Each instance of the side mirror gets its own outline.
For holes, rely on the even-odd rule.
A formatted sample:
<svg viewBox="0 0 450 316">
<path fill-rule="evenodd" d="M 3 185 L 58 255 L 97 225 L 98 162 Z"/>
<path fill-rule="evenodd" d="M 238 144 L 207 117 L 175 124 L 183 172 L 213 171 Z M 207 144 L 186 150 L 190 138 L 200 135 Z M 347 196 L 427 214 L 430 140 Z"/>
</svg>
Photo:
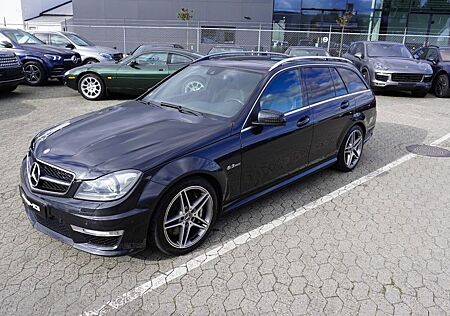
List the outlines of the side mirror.
<svg viewBox="0 0 450 316">
<path fill-rule="evenodd" d="M 354 54 L 355 57 L 359 59 L 363 59 L 363 56 L 361 52 L 358 52 Z"/>
<path fill-rule="evenodd" d="M 283 113 L 277 111 L 271 110 L 266 110 L 262 109 L 258 114 L 258 120 L 255 122 L 253 122 L 254 125 L 258 125 L 262 126 L 266 125 L 273 126 L 280 126 L 284 125 L 286 121 Z"/>
<path fill-rule="evenodd" d="M 5 48 L 13 48 L 13 47 L 12 43 L 5 41 L 1 41 L 0 44 L 0 46 L 3 46 Z"/>
<path fill-rule="evenodd" d="M 134 59 L 132 60 L 127 64 L 131 67 L 134 67 L 138 65 L 139 63 Z"/>
<path fill-rule="evenodd" d="M 65 47 L 72 50 L 76 48 L 75 47 L 72 43 L 68 43 Z"/>
<path fill-rule="evenodd" d="M 438 63 L 437 62 L 437 58 L 429 57 L 431 58 L 427 58 L 426 60 L 434 64 Z"/>
</svg>

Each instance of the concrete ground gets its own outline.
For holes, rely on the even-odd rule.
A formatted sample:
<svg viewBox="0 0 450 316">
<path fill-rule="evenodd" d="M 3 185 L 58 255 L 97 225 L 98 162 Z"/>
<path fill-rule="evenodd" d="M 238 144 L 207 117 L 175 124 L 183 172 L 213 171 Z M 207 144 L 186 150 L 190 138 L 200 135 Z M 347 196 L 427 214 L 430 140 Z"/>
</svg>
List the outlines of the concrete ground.
<svg viewBox="0 0 450 316">
<path fill-rule="evenodd" d="M 272 314 L 283 315 L 357 314 L 370 315 L 396 314 L 439 315 L 450 314 L 450 158 L 433 158 L 409 154 L 404 147 L 413 144 L 429 144 L 439 139 L 438 145 L 450 148 L 450 138 L 441 138 L 450 132 L 450 99 L 438 99 L 430 95 L 422 99 L 400 94 L 378 96 L 378 121 L 374 137 L 366 146 L 359 166 L 352 173 L 342 173 L 332 169 L 326 170 L 248 205 L 220 219 L 205 245 L 189 255 L 172 258 L 151 250 L 132 256 L 105 258 L 78 251 L 33 229 L 26 216 L 18 192 L 19 166 L 33 136 L 41 129 L 77 115 L 124 101 L 112 100 L 90 103 L 68 88 L 53 84 L 42 88 L 20 86 L 15 93 L 0 96 L 0 315 L 95 315 L 99 314 L 140 315 Z"/>
</svg>

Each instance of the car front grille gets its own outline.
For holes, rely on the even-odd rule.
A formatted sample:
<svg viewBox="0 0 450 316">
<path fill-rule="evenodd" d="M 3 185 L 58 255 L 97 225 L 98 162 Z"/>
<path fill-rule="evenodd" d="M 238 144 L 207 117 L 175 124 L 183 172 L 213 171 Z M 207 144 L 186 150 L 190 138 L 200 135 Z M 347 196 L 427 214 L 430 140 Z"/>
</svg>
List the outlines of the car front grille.
<svg viewBox="0 0 450 316">
<path fill-rule="evenodd" d="M 397 73 L 393 73 L 391 79 L 392 77 L 392 81 L 399 82 L 421 82 L 423 77 L 423 75 L 421 74 L 413 74 Z"/>
<path fill-rule="evenodd" d="M 121 53 L 115 53 L 117 54 L 113 54 L 113 58 L 115 61 L 119 61 L 123 58 L 123 54 Z"/>
<path fill-rule="evenodd" d="M 66 194 L 69 190 L 72 183 L 74 179 L 74 174 L 57 167 L 51 165 L 35 159 L 33 159 L 29 154 L 28 159 L 28 171 L 27 169 L 30 184 L 33 190 L 41 191 L 58 194 Z"/>
<path fill-rule="evenodd" d="M 0 68 L 7 68 L 16 67 L 20 65 L 19 59 L 14 55 L 12 54 L 0 54 Z"/>
</svg>

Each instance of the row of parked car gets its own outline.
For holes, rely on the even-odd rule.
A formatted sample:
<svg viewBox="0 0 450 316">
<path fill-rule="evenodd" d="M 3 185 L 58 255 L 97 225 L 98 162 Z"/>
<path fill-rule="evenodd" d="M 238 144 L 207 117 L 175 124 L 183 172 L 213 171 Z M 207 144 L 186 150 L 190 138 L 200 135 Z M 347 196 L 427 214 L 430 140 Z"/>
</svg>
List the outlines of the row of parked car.
<svg viewBox="0 0 450 316">
<path fill-rule="evenodd" d="M 56 78 L 81 94 L 87 100 L 100 100 L 108 94 L 117 92 L 133 95 L 139 95 L 169 75 L 204 55 L 186 50 L 180 44 L 162 44 L 140 45 L 126 56 L 115 49 L 96 45 L 87 39 L 72 32 L 37 32 L 31 34 L 22 30 L 0 28 L 0 91 L 12 91 L 23 81 L 30 85 L 41 85 L 51 78 Z M 439 97 L 450 97 L 450 47 L 422 47 L 411 53 L 405 45 L 399 43 L 359 41 L 351 44 L 343 57 L 353 62 L 375 92 L 390 89 L 411 91 L 414 96 L 423 97 L 431 90 Z M 284 52 L 285 56 L 331 56 L 324 48 L 311 46 L 291 46 Z M 243 47 L 235 45 L 219 45 L 212 48 L 208 54 L 246 51 Z M 184 83 L 184 90 L 202 89 L 206 83 L 199 80 Z"/>
</svg>

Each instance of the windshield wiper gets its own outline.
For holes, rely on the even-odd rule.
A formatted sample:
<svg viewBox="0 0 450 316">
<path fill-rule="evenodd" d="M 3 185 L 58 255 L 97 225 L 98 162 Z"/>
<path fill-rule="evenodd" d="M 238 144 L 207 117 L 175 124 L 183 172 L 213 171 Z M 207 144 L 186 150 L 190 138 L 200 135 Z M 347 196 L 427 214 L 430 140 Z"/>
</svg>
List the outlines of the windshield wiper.
<svg viewBox="0 0 450 316">
<path fill-rule="evenodd" d="M 180 105 L 173 104 L 165 102 L 161 102 L 159 105 L 163 107 L 168 107 L 173 108 L 178 110 L 179 112 L 192 114 L 197 116 L 201 116 L 202 114 L 203 113 L 187 108 Z"/>
</svg>

